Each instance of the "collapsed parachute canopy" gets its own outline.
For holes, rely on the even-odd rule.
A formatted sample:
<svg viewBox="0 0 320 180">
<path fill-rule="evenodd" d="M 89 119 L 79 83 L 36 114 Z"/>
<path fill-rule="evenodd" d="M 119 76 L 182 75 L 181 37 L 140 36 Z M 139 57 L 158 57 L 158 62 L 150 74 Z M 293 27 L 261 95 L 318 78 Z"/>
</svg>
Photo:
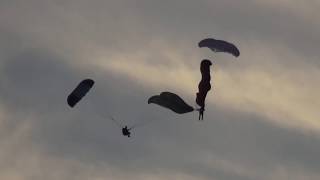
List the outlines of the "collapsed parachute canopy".
<svg viewBox="0 0 320 180">
<path fill-rule="evenodd" d="M 149 98 L 148 100 L 148 104 L 152 103 L 157 104 L 163 107 L 170 109 L 175 112 L 179 114 L 181 114 L 191 112 L 194 110 L 193 107 L 189 106 L 184 100 L 177 95 L 173 93 L 169 92 L 163 92 L 159 95 L 156 95 Z"/>
<path fill-rule="evenodd" d="M 207 96 L 208 91 L 210 91 L 211 87 L 210 81 L 211 79 L 210 71 L 210 67 L 212 64 L 210 60 L 205 59 L 201 62 L 200 66 L 201 76 L 202 76 L 201 80 L 198 85 L 198 93 L 196 93 L 196 103 L 203 109 L 204 109 L 206 96 Z"/>
<path fill-rule="evenodd" d="M 210 49 L 215 52 L 226 52 L 231 54 L 237 57 L 240 55 L 240 52 L 236 46 L 228 42 L 222 40 L 218 40 L 210 38 L 206 38 L 208 39 L 203 39 L 203 40 L 199 42 L 198 46 L 201 48 L 202 47 L 206 47 Z"/>
<path fill-rule="evenodd" d="M 74 107 L 88 92 L 93 86 L 94 85 L 94 81 L 90 79 L 86 79 L 82 81 L 81 81 L 78 85 L 71 93 L 68 97 L 67 100 L 68 104 L 70 107 Z"/>
</svg>

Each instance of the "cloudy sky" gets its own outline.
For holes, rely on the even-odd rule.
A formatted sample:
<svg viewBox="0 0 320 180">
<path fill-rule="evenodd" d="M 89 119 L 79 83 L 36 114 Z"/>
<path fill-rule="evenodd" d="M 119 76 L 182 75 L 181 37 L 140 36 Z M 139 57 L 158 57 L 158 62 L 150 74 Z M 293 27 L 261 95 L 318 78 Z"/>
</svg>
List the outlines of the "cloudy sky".
<svg viewBox="0 0 320 180">
<path fill-rule="evenodd" d="M 320 41 L 319 0 L 201 0 L 126 0 L 0 0 L 0 179 L 11 180 L 100 180 L 104 179 L 121 180 L 158 180 L 167 179 L 190 180 L 320 180 L 320 94 L 320 63 L 318 54 Z M 205 121 L 198 121 L 196 113 L 178 115 L 166 109 L 146 103 L 148 98 L 163 91 L 170 91 L 181 95 L 190 105 L 194 105 L 195 95 L 200 78 L 199 63 L 204 57 L 213 61 L 212 78 L 213 88 L 208 94 Z M 198 49 L 197 42 L 208 37 L 227 40 L 237 45 L 241 52 L 239 59 L 224 53 L 215 54 L 208 49 Z M 66 96 L 84 78 L 92 78 L 97 82 L 91 92 L 73 110 L 66 105 Z M 123 137 L 119 128 L 107 116 L 111 114 L 125 125 L 146 124 L 134 129 L 132 138 Z"/>
</svg>

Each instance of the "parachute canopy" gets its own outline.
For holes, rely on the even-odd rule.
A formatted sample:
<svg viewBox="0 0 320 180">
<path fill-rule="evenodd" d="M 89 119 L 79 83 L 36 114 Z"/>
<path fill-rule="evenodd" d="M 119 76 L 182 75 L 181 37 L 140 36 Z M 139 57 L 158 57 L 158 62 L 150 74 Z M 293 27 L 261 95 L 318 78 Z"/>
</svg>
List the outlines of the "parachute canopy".
<svg viewBox="0 0 320 180">
<path fill-rule="evenodd" d="M 212 64 L 210 60 L 205 59 L 201 62 L 200 66 L 201 76 L 202 76 L 201 80 L 198 85 L 198 90 L 199 90 L 196 94 L 196 103 L 204 109 L 206 96 L 207 96 L 208 90 L 209 92 L 211 88 L 210 79 L 211 81 L 210 71 L 210 67 Z"/>
<path fill-rule="evenodd" d="M 173 93 L 169 92 L 163 92 L 159 95 L 156 95 L 149 98 L 148 100 L 148 104 L 152 103 L 157 104 L 163 107 L 170 109 L 176 113 L 181 114 L 191 112 L 195 109 L 194 108 L 190 106 L 181 98 L 177 95 Z"/>
<path fill-rule="evenodd" d="M 68 104 L 70 107 L 74 107 L 88 92 L 93 86 L 94 85 L 94 81 L 90 79 L 86 79 L 82 81 L 78 84 L 78 85 L 68 96 L 67 100 Z"/>
<path fill-rule="evenodd" d="M 240 52 L 236 46 L 231 43 L 221 40 L 217 40 L 212 38 L 209 38 L 201 40 L 198 45 L 200 48 L 205 47 L 206 47 L 210 49 L 215 52 L 224 52 L 229 53 L 237 57 L 240 55 Z"/>
</svg>

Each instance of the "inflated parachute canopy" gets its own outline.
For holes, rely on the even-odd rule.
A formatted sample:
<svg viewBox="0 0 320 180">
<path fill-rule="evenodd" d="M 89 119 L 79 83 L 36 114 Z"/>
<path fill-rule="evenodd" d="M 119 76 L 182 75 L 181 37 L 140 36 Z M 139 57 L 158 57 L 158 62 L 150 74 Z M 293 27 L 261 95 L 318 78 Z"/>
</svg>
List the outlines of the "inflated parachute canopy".
<svg viewBox="0 0 320 180">
<path fill-rule="evenodd" d="M 68 104 L 70 107 L 74 107 L 89 91 L 93 86 L 94 85 L 94 81 L 91 79 L 84 79 L 86 80 L 81 81 L 78 85 L 68 96 L 67 100 Z"/>
<path fill-rule="evenodd" d="M 210 49 L 215 52 L 224 52 L 229 53 L 237 57 L 240 55 L 240 52 L 238 48 L 233 44 L 223 40 L 217 40 L 212 38 L 208 38 L 200 41 L 198 45 L 200 48 L 205 47 L 209 48 Z"/>
<path fill-rule="evenodd" d="M 190 106 L 181 98 L 177 95 L 173 93 L 169 92 L 162 92 L 160 95 L 156 95 L 149 98 L 148 100 L 148 104 L 153 103 L 169 109 L 175 112 L 175 113 L 182 114 L 186 113 L 191 112 L 195 109 L 194 108 Z"/>
</svg>

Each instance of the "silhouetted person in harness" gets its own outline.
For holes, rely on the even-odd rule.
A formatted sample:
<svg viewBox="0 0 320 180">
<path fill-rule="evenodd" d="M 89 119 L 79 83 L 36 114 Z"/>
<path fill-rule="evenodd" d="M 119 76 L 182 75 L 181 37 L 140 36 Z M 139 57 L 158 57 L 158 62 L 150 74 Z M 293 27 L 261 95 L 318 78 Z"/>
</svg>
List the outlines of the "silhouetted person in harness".
<svg viewBox="0 0 320 180">
<path fill-rule="evenodd" d="M 125 137 L 126 136 L 130 137 L 131 132 L 130 134 L 130 127 L 128 130 L 127 126 L 126 126 L 122 128 L 122 133 Z"/>
</svg>

